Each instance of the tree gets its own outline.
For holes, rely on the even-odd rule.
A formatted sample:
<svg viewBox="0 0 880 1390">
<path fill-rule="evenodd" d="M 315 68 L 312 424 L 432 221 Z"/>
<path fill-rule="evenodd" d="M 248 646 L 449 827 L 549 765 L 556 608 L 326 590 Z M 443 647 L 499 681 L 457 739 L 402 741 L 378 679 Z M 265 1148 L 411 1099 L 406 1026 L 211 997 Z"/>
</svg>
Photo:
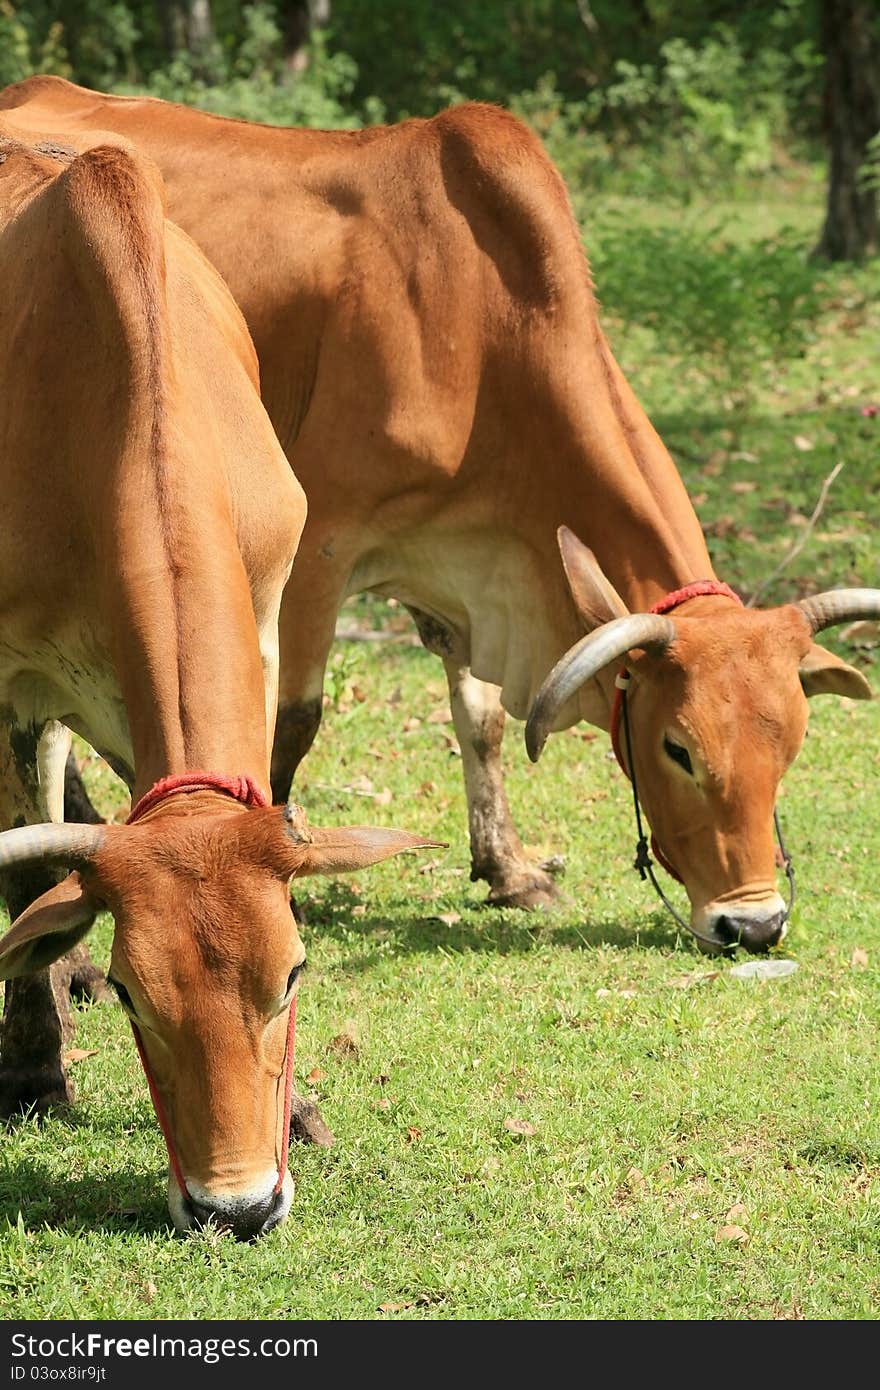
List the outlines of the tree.
<svg viewBox="0 0 880 1390">
<path fill-rule="evenodd" d="M 326 27 L 330 21 L 331 9 L 331 0 L 283 0 L 277 7 L 277 16 L 282 28 L 285 54 L 285 66 L 293 73 L 303 72 L 308 63 L 308 44 L 313 32 Z"/>
<path fill-rule="evenodd" d="M 826 57 L 825 116 L 830 158 L 826 220 L 815 254 L 831 260 L 860 260 L 880 250 L 880 229 L 876 188 L 863 177 L 871 141 L 880 131 L 880 38 L 876 0 L 822 0 L 822 45 Z"/>
</svg>

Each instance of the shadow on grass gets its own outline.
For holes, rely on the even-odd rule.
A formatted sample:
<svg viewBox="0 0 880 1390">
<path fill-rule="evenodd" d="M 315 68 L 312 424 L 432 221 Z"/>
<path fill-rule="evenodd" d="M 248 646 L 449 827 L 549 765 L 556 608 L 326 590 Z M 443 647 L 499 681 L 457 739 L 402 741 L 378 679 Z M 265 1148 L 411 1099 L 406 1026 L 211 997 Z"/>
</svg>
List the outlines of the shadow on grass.
<svg viewBox="0 0 880 1390">
<path fill-rule="evenodd" d="M 14 1228 L 20 1216 L 26 1227 L 32 1230 L 39 1227 L 76 1234 L 86 1229 L 97 1229 L 116 1234 L 134 1233 L 147 1234 L 171 1233 L 172 1228 L 165 1199 L 165 1180 L 150 1176 L 135 1176 L 123 1170 L 105 1177 L 87 1174 L 80 1177 L 61 1178 L 51 1175 L 37 1162 L 23 1160 L 5 1167 L 0 1180 L 0 1224 L 4 1219 Z"/>
<path fill-rule="evenodd" d="M 348 946 L 356 939 L 360 950 L 341 969 L 360 974 L 387 957 L 390 942 L 396 954 L 442 953 L 453 956 L 476 952 L 523 956 L 545 945 L 585 951 L 607 946 L 623 950 L 651 950 L 670 953 L 682 944 L 682 938 L 671 919 L 659 912 L 637 927 L 611 919 L 566 920 L 570 912 L 527 914 L 519 911 L 481 907 L 452 912 L 439 905 L 433 913 L 428 909 L 413 917 L 412 901 L 392 901 L 386 915 L 367 906 L 366 914 L 355 916 L 352 909 L 361 904 L 344 884 L 331 884 L 307 898 L 299 899 L 305 915 L 304 931 L 317 939 L 331 939 Z"/>
</svg>

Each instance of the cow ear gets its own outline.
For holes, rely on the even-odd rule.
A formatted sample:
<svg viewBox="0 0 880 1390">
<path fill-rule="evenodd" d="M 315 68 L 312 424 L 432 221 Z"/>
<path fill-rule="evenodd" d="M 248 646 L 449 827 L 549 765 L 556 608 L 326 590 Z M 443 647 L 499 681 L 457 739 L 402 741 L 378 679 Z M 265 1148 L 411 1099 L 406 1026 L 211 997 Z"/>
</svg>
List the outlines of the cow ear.
<svg viewBox="0 0 880 1390">
<path fill-rule="evenodd" d="M 799 671 L 802 688 L 807 696 L 828 693 L 844 696 L 854 699 L 871 699 L 873 693 L 867 680 L 862 673 L 832 653 L 813 642 L 800 664 Z"/>
<path fill-rule="evenodd" d="M 333 874 L 363 869 L 404 851 L 426 848 L 447 848 L 447 844 L 395 829 L 361 826 L 322 828 L 311 826 L 309 830 L 310 841 L 300 846 L 297 865 L 293 871 L 296 877 L 319 874 Z"/>
<path fill-rule="evenodd" d="M 0 941 L 0 979 L 10 979 L 42 969 L 70 950 L 89 930 L 101 905 L 89 892 L 75 871 L 58 885 L 42 895 L 23 912 Z"/>
<path fill-rule="evenodd" d="M 627 615 L 629 611 L 617 592 L 602 571 L 591 549 L 585 545 L 565 526 L 560 526 L 556 534 L 563 565 L 575 606 L 589 632 L 614 619 Z"/>
</svg>

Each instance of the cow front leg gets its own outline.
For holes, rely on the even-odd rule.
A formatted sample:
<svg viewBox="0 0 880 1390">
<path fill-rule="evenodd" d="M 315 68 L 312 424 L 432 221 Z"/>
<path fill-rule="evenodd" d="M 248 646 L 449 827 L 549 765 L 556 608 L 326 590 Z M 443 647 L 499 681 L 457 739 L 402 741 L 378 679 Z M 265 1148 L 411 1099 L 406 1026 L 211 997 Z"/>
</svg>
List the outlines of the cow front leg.
<svg viewBox="0 0 880 1390">
<path fill-rule="evenodd" d="M 321 723 L 322 711 L 322 696 L 300 698 L 292 697 L 279 706 L 276 722 L 271 767 L 271 789 L 274 804 L 284 804 L 288 799 L 294 774 L 314 741 Z"/>
<path fill-rule="evenodd" d="M 454 724 L 461 751 L 468 810 L 473 880 L 484 879 L 490 884 L 488 904 L 526 908 L 546 907 L 558 902 L 562 896 L 552 877 L 527 857 L 513 821 L 504 787 L 501 758 L 505 717 L 497 687 L 475 679 L 469 669 L 444 658 Z"/>
</svg>

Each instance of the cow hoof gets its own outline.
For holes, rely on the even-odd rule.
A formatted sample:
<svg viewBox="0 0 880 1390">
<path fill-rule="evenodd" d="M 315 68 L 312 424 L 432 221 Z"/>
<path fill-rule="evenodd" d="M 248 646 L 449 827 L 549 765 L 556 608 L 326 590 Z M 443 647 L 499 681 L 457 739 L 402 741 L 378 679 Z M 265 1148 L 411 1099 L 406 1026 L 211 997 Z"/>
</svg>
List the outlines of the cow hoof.
<svg viewBox="0 0 880 1390">
<path fill-rule="evenodd" d="M 567 898 L 548 874 L 537 871 L 512 880 L 508 879 L 492 886 L 486 901 L 486 906 L 497 907 L 511 907 L 526 910 L 548 910 L 565 906 Z"/>
<path fill-rule="evenodd" d="M 294 1139 L 328 1148 L 335 1144 L 334 1136 L 324 1122 L 316 1105 L 300 1096 L 293 1095 L 291 1101 L 290 1137 Z"/>
<path fill-rule="evenodd" d="M 7 1120 L 23 1114 L 45 1114 L 57 1108 L 70 1105 L 75 1099 L 74 1086 L 60 1070 L 48 1069 L 36 1072 L 13 1069 L 0 1071 L 0 1119 Z"/>
<path fill-rule="evenodd" d="M 115 1001 L 115 995 L 108 985 L 104 974 L 92 961 L 84 945 L 78 944 L 61 961 L 69 972 L 67 982 L 71 998 L 78 1002 L 104 1003 Z"/>
</svg>

